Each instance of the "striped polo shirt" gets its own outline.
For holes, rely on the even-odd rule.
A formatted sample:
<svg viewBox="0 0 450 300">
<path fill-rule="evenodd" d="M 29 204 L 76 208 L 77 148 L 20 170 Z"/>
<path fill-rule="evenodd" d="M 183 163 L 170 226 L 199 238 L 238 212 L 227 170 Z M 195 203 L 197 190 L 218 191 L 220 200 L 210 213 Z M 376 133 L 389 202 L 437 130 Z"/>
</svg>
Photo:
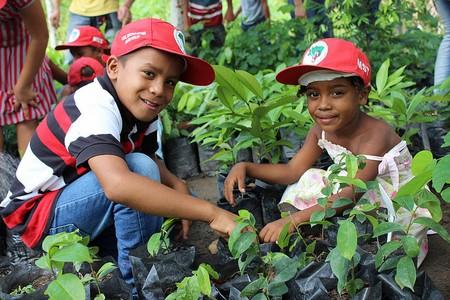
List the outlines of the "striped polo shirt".
<svg viewBox="0 0 450 300">
<path fill-rule="evenodd" d="M 199 22 L 203 22 L 204 27 L 210 27 L 217 26 L 222 24 L 222 0 L 190 0 L 188 8 L 188 16 L 191 21 L 191 25 Z"/>
<path fill-rule="evenodd" d="M 60 192 L 67 185 L 89 171 L 88 159 L 100 155 L 114 155 L 124 158 L 125 154 L 132 152 L 141 152 L 151 155 L 157 150 L 157 119 L 150 122 L 143 122 L 136 119 L 121 103 L 108 77 L 104 75 L 78 90 L 55 107 L 38 126 L 18 167 L 15 179 L 6 197 L 0 204 L 0 214 L 8 228 L 19 234 L 26 245 L 31 248 L 39 246 L 51 223 L 54 212 L 54 206 Z"/>
</svg>

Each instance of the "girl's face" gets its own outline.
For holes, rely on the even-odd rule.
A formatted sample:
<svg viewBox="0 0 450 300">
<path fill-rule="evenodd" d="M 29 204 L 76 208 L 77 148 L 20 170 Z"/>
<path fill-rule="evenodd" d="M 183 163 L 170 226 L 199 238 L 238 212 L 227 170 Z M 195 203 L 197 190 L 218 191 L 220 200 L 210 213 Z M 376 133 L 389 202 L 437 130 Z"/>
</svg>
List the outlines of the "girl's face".
<svg viewBox="0 0 450 300">
<path fill-rule="evenodd" d="M 349 130 L 353 130 L 357 125 L 359 118 L 361 112 L 359 106 L 367 103 L 367 89 L 360 90 L 354 86 L 348 78 L 339 78 L 329 81 L 321 81 L 310 83 L 306 89 L 306 94 L 309 112 L 317 124 L 326 132 L 344 133 Z"/>
<path fill-rule="evenodd" d="M 129 111 L 139 120 L 148 122 L 153 119 L 168 105 L 172 98 L 175 87 L 182 73 L 184 65 L 180 58 L 168 53 L 148 47 L 144 47 L 129 54 L 122 61 L 113 56 L 108 60 L 107 69 L 108 74 L 116 90 L 118 96 L 120 100 Z"/>
</svg>

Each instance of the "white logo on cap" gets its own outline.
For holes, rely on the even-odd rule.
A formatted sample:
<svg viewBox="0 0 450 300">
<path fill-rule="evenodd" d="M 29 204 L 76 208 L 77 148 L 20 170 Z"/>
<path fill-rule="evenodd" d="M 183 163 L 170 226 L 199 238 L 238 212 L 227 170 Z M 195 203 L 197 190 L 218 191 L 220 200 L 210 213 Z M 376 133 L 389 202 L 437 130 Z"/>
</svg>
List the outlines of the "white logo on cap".
<svg viewBox="0 0 450 300">
<path fill-rule="evenodd" d="M 70 34 L 68 41 L 69 42 L 73 42 L 77 40 L 79 38 L 80 34 L 80 30 L 78 28 L 74 28 Z"/>
<path fill-rule="evenodd" d="M 174 36 L 175 40 L 181 51 L 185 54 L 186 54 L 185 47 L 185 41 L 184 34 L 180 31 L 175 29 L 174 32 Z"/>
<path fill-rule="evenodd" d="M 363 62 L 358 58 L 357 60 L 357 64 L 358 68 L 362 70 L 364 73 L 368 74 L 369 70 L 369 67 Z"/>
<path fill-rule="evenodd" d="M 146 35 L 147 33 L 144 31 L 140 32 L 134 32 L 128 33 L 121 37 L 121 41 L 122 40 L 124 44 L 128 44 L 130 41 L 141 38 L 141 37 Z"/>
<path fill-rule="evenodd" d="M 317 65 L 327 56 L 328 50 L 328 45 L 323 41 L 319 41 L 311 45 L 306 54 L 304 55 L 302 64 L 313 65 Z"/>
</svg>

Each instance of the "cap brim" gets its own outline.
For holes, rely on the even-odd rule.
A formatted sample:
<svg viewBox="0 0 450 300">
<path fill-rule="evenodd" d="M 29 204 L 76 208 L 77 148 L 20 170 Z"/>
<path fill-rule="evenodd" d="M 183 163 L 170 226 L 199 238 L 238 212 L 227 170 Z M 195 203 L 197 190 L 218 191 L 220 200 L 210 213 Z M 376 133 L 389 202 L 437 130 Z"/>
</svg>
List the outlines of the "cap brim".
<svg viewBox="0 0 450 300">
<path fill-rule="evenodd" d="M 151 47 L 176 55 L 185 59 L 187 64 L 185 72 L 180 76 L 180 81 L 191 84 L 195 85 L 204 86 L 211 84 L 215 79 L 215 73 L 211 65 L 205 61 L 199 58 L 185 54 L 182 55 L 178 52 L 171 51 L 163 48 L 156 47 L 152 45 Z"/>
<path fill-rule="evenodd" d="M 81 44 L 75 43 L 67 43 L 65 44 L 57 45 L 55 48 L 55 50 L 65 50 L 69 49 L 73 47 L 78 47 L 91 46 L 96 48 L 98 48 L 90 44 L 80 43 Z M 106 52 L 107 50 L 109 54 L 109 52 L 110 48 L 108 47 L 99 47 L 101 48 Z"/>
<path fill-rule="evenodd" d="M 281 83 L 285 84 L 294 85 L 298 85 L 299 83 L 298 81 L 301 76 L 312 71 L 322 70 L 339 71 L 331 68 L 326 68 L 318 66 L 310 65 L 296 65 L 294 66 L 288 67 L 279 72 L 276 76 L 276 80 Z"/>
</svg>

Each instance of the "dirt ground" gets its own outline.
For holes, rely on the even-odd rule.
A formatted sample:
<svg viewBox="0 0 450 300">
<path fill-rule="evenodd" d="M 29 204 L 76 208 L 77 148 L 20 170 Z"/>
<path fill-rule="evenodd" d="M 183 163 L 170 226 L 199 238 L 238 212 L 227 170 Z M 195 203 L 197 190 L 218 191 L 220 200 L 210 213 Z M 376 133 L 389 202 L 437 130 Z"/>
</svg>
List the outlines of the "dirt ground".
<svg viewBox="0 0 450 300">
<path fill-rule="evenodd" d="M 435 285 L 442 293 L 445 299 L 450 299 L 450 286 L 449 282 L 450 274 L 450 245 L 437 235 L 429 236 L 429 252 L 427 257 L 421 267 L 430 277 Z M 207 246 L 218 237 L 207 225 L 199 222 L 194 222 L 191 228 L 190 237 L 186 244 L 196 245 L 200 256 L 207 256 Z M 192 192 L 201 198 L 216 202 L 219 198 L 217 190 L 215 177 L 201 176 L 191 178 L 187 179 L 188 184 Z M 441 224 L 450 232 L 450 204 L 443 204 L 443 219 Z"/>
</svg>

